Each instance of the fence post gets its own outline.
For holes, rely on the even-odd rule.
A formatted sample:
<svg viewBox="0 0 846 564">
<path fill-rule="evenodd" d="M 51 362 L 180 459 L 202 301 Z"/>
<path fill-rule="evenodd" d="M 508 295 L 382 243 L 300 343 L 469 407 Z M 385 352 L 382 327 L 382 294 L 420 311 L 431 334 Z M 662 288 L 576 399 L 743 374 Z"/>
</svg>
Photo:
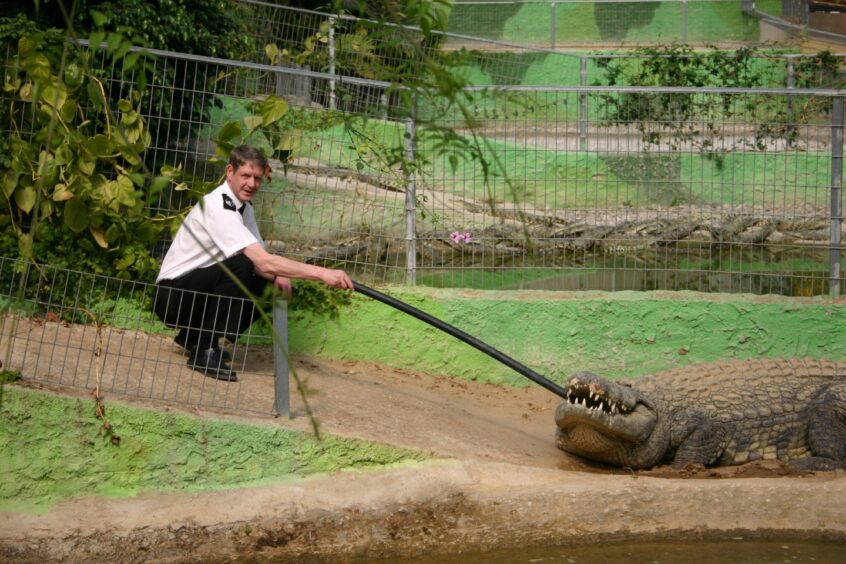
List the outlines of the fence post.
<svg viewBox="0 0 846 564">
<path fill-rule="evenodd" d="M 680 41 L 683 45 L 687 43 L 687 0 L 682 0 L 681 5 L 681 36 Z"/>
<path fill-rule="evenodd" d="M 416 186 L 413 168 L 408 168 L 406 175 L 407 184 L 405 201 L 406 223 L 406 284 L 415 285 L 416 281 Z M 406 156 L 412 167 L 415 160 L 416 130 L 416 95 L 412 95 L 410 113 L 405 124 L 405 142 Z"/>
<path fill-rule="evenodd" d="M 830 264 L 830 297 L 835 298 L 840 296 L 840 253 L 842 214 L 843 152 L 844 130 L 844 100 L 842 96 L 837 96 L 833 98 L 831 142 L 832 146 L 831 165 L 831 203 L 830 207 L 831 231 Z"/>
<path fill-rule="evenodd" d="M 580 150 L 585 150 L 587 146 L 587 94 L 582 91 L 579 95 L 579 144 Z M 586 87 L 587 75 L 587 58 L 583 56 L 580 59 L 580 86 Z"/>
<path fill-rule="evenodd" d="M 794 118 L 793 113 L 793 95 L 788 95 L 786 100 L 787 122 L 786 132 L 787 136 L 786 148 L 793 148 L 795 144 L 795 126 L 793 123 Z M 788 59 L 787 76 L 787 88 L 791 89 L 795 88 L 795 67 L 793 59 Z"/>
<path fill-rule="evenodd" d="M 550 6 L 550 48 L 554 50 L 556 46 L 557 26 L 557 9 L 556 2 L 553 0 Z"/>
<path fill-rule="evenodd" d="M 329 82 L 329 106 L 332 110 L 336 109 L 336 83 L 334 79 L 336 71 L 335 66 L 335 49 L 334 34 L 335 18 L 332 16 L 329 17 L 328 46 L 329 56 L 329 75 L 332 77 Z"/>
<path fill-rule="evenodd" d="M 277 416 L 291 417 L 290 408 L 289 379 L 289 358 L 288 335 L 287 300 L 281 297 L 274 300 L 273 311 L 273 324 L 274 336 L 273 345 L 275 381 L 275 412 Z"/>
</svg>

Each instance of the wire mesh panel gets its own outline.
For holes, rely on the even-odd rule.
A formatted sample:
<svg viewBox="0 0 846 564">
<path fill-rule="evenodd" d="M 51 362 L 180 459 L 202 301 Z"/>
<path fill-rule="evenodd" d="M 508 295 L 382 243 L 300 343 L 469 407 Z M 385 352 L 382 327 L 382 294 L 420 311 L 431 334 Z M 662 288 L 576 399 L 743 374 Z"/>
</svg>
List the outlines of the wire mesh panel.
<svg viewBox="0 0 846 564">
<path fill-rule="evenodd" d="M 217 381 L 189 367 L 182 349 L 173 342 L 173 331 L 166 327 L 150 312 L 155 286 L 42 265 L 30 265 L 7 259 L 0 259 L 0 304 L 3 312 L 0 348 L 6 369 L 19 371 L 28 380 L 54 386 L 77 388 L 97 394 L 112 394 L 200 407 L 271 414 L 274 400 L 274 370 L 269 338 L 246 337 L 230 348 L 238 382 Z M 198 299 L 200 295 L 186 295 L 184 299 Z"/>
<path fill-rule="evenodd" d="M 506 41 L 519 44 L 559 47 L 607 46 L 611 47 L 674 43 L 706 44 L 748 42 L 759 42 L 758 20 L 742 12 L 742 0 L 572 0 L 568 1 L 534 0 L 519 1 L 507 0 L 458 0 L 453 4 L 449 25 L 450 32 Z"/>
<path fill-rule="evenodd" d="M 832 123 L 830 97 L 790 96 L 785 92 L 678 89 L 524 89 L 477 91 L 471 105 L 477 125 L 465 153 L 434 157 L 432 169 L 417 183 L 427 187 L 429 219 L 418 223 L 421 253 L 417 281 L 433 285 L 514 288 L 637 290 L 667 289 L 812 295 L 828 293 L 830 283 L 839 284 L 839 272 L 832 281 L 829 267 L 832 223 L 840 230 L 839 210 L 832 207 L 832 168 L 843 166 L 832 143 L 834 129 L 842 129 L 842 115 Z M 461 130 L 463 119 L 432 107 L 432 115 Z M 418 153 L 436 152 L 421 141 Z"/>
<path fill-rule="evenodd" d="M 753 2 L 746 0 L 745 7 L 748 12 L 765 21 L 770 26 L 778 30 L 786 31 L 795 36 L 802 34 L 808 34 L 812 37 L 817 37 L 842 42 L 846 36 L 846 7 L 837 0 L 768 0 Z"/>
<path fill-rule="evenodd" d="M 254 203 L 269 249 L 306 262 L 343 268 L 365 281 L 413 282 L 434 286 L 494 289 L 687 290 L 811 296 L 839 292 L 842 218 L 843 94 L 837 90 L 608 87 L 527 87 L 504 82 L 492 69 L 489 80 L 499 86 L 469 88 L 449 99 L 426 89 L 405 90 L 383 81 L 289 66 L 223 60 L 153 50 L 146 91 L 136 89 L 139 77 L 109 62 L 95 49 L 91 61 L 109 101 L 132 100 L 151 137 L 142 158 L 154 175 L 164 167 L 181 170 L 180 182 L 150 204 L 152 215 L 180 214 L 190 202 L 185 187 L 214 186 L 224 171 L 216 150 L 223 136 L 229 144 L 251 143 L 270 156 L 272 175 Z M 239 382 L 217 381 L 191 369 L 172 337 L 179 327 L 164 327 L 150 311 L 154 287 L 143 283 L 0 258 L 3 365 L 41 383 L 228 410 L 273 411 L 273 368 L 269 342 L 260 329 L 230 348 Z M 775 62 L 767 81 L 803 80 L 797 61 Z M 13 124 L 26 124 L 33 107 L 3 94 Z M 284 100 L 276 119 L 268 120 L 261 114 L 268 100 Z M 6 55 L 6 76 L 17 72 Z M 86 108 L 89 119 L 103 109 Z"/>
<path fill-rule="evenodd" d="M 495 288 L 541 286 L 537 279 L 566 278 L 569 282 L 545 282 L 547 288 L 634 289 L 627 280 L 638 280 L 637 289 L 661 288 L 821 295 L 840 279 L 827 253 L 840 247 L 829 235 L 839 231 L 839 213 L 831 204 L 838 145 L 831 142 L 842 123 L 833 118 L 832 102 L 840 97 L 833 91 L 654 88 L 552 88 L 506 87 L 469 89 L 462 97 L 448 101 L 421 90 L 415 97 L 383 82 L 269 65 L 154 52 L 154 79 L 139 105 L 151 132 L 151 145 L 143 157 L 154 172 L 164 165 L 183 168 L 186 184 L 219 179 L 222 165 L 211 161 L 220 131 L 237 122 L 243 137 L 229 141 L 254 143 L 272 157 L 273 178 L 256 202 L 263 234 L 272 250 L 312 263 L 342 267 L 365 279 Z M 261 105 L 272 95 L 287 101 L 289 108 L 277 130 L 253 126 Z M 100 65 L 105 90 L 118 96 L 132 87 L 131 78 L 105 62 Z M 188 203 L 180 190 L 169 190 L 153 206 L 153 213 L 173 214 Z"/>
<path fill-rule="evenodd" d="M 390 96 L 385 83 L 266 65 L 243 63 L 154 51 L 154 79 L 140 100 L 140 116 L 147 122 L 152 140 L 143 157 L 151 170 L 179 169 L 183 187 L 222 181 L 223 165 L 215 149 L 222 130 L 235 124 L 240 132 L 230 143 L 250 143 L 269 155 L 274 176 L 256 202 L 261 211 L 260 225 L 268 241 L 287 240 L 287 251 L 294 252 L 297 241 L 310 244 L 319 239 L 335 241 L 358 237 L 363 231 L 378 234 L 402 219 L 402 205 L 398 209 L 393 198 L 360 187 L 360 179 L 367 179 L 367 186 L 386 186 L 401 191 L 402 174 L 379 157 L 402 144 L 403 126 L 395 126 L 404 111 L 396 95 Z M 271 96 L 287 101 L 288 107 L 283 120 L 272 133 L 268 127 L 253 129 L 251 119 L 262 120 L 262 104 Z M 175 213 L 191 203 L 185 191 L 178 188 L 163 192 L 150 211 L 164 215 Z M 117 96 L 128 84 L 120 71 L 103 64 L 105 88 Z M 294 222 L 294 228 L 285 228 L 286 222 Z"/>
<path fill-rule="evenodd" d="M 425 36 L 418 28 L 365 19 L 345 14 L 331 14 L 272 4 L 254 0 L 238 0 L 256 33 L 257 43 L 264 48 L 256 54 L 245 54 L 253 62 L 264 63 L 277 62 L 290 63 L 302 52 L 308 52 L 308 63 L 311 70 L 349 76 L 356 72 L 368 78 L 381 79 L 389 77 L 399 67 L 411 65 L 422 55 L 430 55 L 438 50 L 439 39 Z"/>
<path fill-rule="evenodd" d="M 688 42 L 712 48 L 764 43 L 751 72 L 761 74 L 759 83 L 747 87 L 793 86 L 788 80 L 790 60 L 797 63 L 795 84 L 810 87 L 835 87 L 805 78 L 801 61 L 810 57 L 792 56 L 776 50 L 771 38 L 759 38 L 757 18 L 748 14 L 750 8 L 740 1 L 687 0 L 610 2 L 533 0 L 522 2 L 510 0 L 466 0 L 452 4 L 449 32 L 432 32 L 427 38 L 418 28 L 373 21 L 344 14 L 334 15 L 251 0 L 239 0 L 245 14 L 253 20 L 262 49 L 257 53 L 245 53 L 245 60 L 266 64 L 274 58 L 291 67 L 296 56 L 307 56 L 309 68 L 332 75 L 355 76 L 395 81 L 402 72 L 414 71 L 415 63 L 424 57 L 437 57 L 447 53 L 456 55 L 451 61 L 472 85 L 572 86 L 609 83 L 606 70 L 608 61 L 626 59 L 629 66 L 641 64 L 649 55 L 619 52 L 619 47 L 656 46 L 667 49 L 667 56 L 684 56 L 677 49 Z M 586 52 L 583 48 L 608 48 L 609 53 Z M 759 8 L 771 5 L 759 2 Z"/>
<path fill-rule="evenodd" d="M 427 37 L 419 28 L 369 20 L 349 15 L 334 15 L 250 0 L 239 0 L 252 21 L 262 50 L 256 54 L 245 54 L 245 60 L 261 63 L 275 61 L 287 66 L 294 66 L 295 54 L 308 53 L 308 69 L 335 75 L 363 77 L 380 80 L 395 80 L 403 73 L 413 73 L 422 58 L 438 57 L 444 53 L 451 53 L 455 63 L 463 68 L 463 74 L 474 84 L 562 84 L 559 77 L 557 82 L 536 82 L 543 77 L 547 77 L 550 66 L 572 65 L 578 76 L 578 60 L 575 55 L 537 46 L 534 42 L 511 43 L 473 34 L 433 32 Z"/>
</svg>

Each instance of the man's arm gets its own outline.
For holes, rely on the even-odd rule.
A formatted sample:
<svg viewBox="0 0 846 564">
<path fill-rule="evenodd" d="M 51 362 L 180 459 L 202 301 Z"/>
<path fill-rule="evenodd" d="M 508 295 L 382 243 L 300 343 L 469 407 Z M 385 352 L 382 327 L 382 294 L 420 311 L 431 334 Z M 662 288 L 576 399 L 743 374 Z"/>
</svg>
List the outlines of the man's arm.
<svg viewBox="0 0 846 564">
<path fill-rule="evenodd" d="M 353 283 L 349 276 L 342 270 L 330 269 L 304 263 L 269 253 L 264 249 L 260 243 L 255 243 L 244 248 L 243 253 L 254 263 L 257 274 L 269 280 L 279 277 L 320 281 L 334 288 L 353 290 Z"/>
</svg>

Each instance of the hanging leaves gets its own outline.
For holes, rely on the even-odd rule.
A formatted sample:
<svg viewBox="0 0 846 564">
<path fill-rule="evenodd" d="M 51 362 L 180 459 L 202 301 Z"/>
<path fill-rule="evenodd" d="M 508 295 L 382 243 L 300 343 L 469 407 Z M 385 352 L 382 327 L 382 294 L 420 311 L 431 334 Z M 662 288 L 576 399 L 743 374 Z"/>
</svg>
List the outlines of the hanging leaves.
<svg viewBox="0 0 846 564">
<path fill-rule="evenodd" d="M 141 98 L 137 88 L 122 92 L 123 99 L 110 100 L 103 85 L 87 65 L 87 55 L 71 52 L 63 62 L 61 53 L 49 47 L 56 42 L 50 31 L 22 37 L 17 44 L 17 52 L 7 66 L 2 85 L 4 96 L 10 102 L 3 118 L 10 120 L 7 137 L 0 142 L 4 158 L 0 159 L 0 193 L 3 197 L 0 214 L 10 217 L 5 223 L 17 235 L 19 255 L 29 258 L 38 239 L 38 224 L 72 233 L 68 239 L 79 241 L 77 247 L 98 254 L 97 262 L 102 262 L 102 249 L 112 250 L 127 246 L 151 246 L 162 230 L 169 227 L 169 220 L 152 222 L 144 205 L 150 197 L 176 185 L 175 177 L 162 174 L 155 177 L 145 170 L 140 155 L 152 140 L 139 110 Z M 93 37 L 95 46 L 104 39 L 107 54 L 122 73 L 133 72 L 135 86 L 146 81 L 138 79 L 148 71 L 147 55 L 136 51 L 131 53 L 132 42 L 117 32 Z M 117 259 L 129 256 L 123 253 L 114 259 L 118 275 L 129 276 L 129 270 L 155 269 L 155 262 L 148 256 L 145 260 L 140 252 L 134 261 L 117 263 Z"/>
</svg>

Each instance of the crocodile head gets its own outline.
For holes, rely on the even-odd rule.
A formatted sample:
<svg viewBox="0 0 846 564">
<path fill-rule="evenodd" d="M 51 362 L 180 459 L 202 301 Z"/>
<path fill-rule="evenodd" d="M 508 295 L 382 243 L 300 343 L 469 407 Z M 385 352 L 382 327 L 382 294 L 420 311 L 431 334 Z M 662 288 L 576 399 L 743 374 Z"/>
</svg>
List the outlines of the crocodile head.
<svg viewBox="0 0 846 564">
<path fill-rule="evenodd" d="M 648 398 L 627 384 L 611 381 L 591 373 L 575 373 L 567 382 L 567 398 L 558 405 L 555 414 L 557 427 L 556 444 L 563 451 L 596 461 L 631 468 L 648 468 L 660 462 L 668 448 L 668 438 L 660 430 L 658 411 Z"/>
</svg>

